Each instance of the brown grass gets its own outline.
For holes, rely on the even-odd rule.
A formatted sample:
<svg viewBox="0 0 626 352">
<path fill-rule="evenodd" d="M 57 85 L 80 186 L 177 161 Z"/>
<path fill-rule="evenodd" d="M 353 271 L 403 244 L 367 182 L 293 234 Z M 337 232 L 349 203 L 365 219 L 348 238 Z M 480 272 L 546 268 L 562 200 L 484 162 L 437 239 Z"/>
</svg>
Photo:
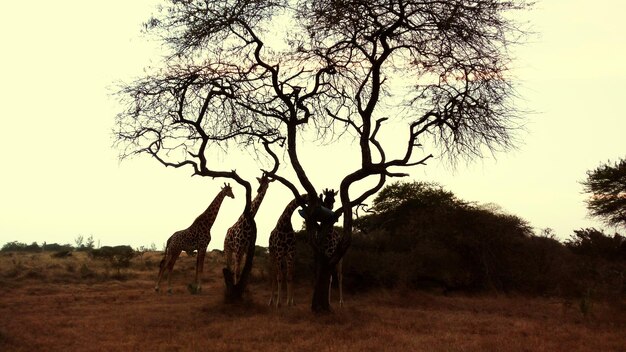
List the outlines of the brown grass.
<svg viewBox="0 0 626 352">
<path fill-rule="evenodd" d="M 195 259 L 182 255 L 174 274 L 174 295 L 158 294 L 153 291 L 160 253 L 150 253 L 134 259 L 130 268 L 117 271 L 104 262 L 91 260 L 81 252 L 64 259 L 51 258 L 49 254 L 1 254 L 0 260 L 0 351 L 262 351 L 605 351 L 624 351 L 626 347 L 626 303 L 624 299 L 612 302 L 594 302 L 589 315 L 583 316 L 577 302 L 558 299 L 499 296 L 446 296 L 410 291 L 381 291 L 346 296 L 346 306 L 329 315 L 316 316 L 309 312 L 310 287 L 302 286 L 296 289 L 297 306 L 275 310 L 266 306 L 269 292 L 267 283 L 259 277 L 250 285 L 250 300 L 238 307 L 222 304 L 223 285 L 220 259 L 215 255 L 206 256 L 203 293 L 190 296 L 185 285 L 192 280 Z"/>
</svg>

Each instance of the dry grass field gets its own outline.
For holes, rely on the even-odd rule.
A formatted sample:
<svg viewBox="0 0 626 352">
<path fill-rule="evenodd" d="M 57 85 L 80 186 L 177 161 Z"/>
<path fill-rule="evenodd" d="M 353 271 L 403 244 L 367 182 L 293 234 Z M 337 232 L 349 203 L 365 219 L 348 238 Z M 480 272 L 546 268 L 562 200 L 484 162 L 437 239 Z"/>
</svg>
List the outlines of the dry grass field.
<svg viewBox="0 0 626 352">
<path fill-rule="evenodd" d="M 346 294 L 346 306 L 329 315 L 315 316 L 309 310 L 310 289 L 302 284 L 296 290 L 297 306 L 274 309 L 266 306 L 269 290 L 263 270 L 256 269 L 250 288 L 250 301 L 239 306 L 227 306 L 222 303 L 223 284 L 219 254 L 211 253 L 206 259 L 203 292 L 198 295 L 188 294 L 186 284 L 192 280 L 195 259 L 182 254 L 174 273 L 174 295 L 158 294 L 153 291 L 160 253 L 149 253 L 133 259 L 130 268 L 117 270 L 109 263 L 88 258 L 85 253 L 76 253 L 66 258 L 52 258 L 49 253 L 0 253 L 0 351 L 367 351 L 626 351 L 626 302 L 617 300 L 610 302 L 592 301 L 587 315 L 582 315 L 578 300 L 492 295 L 471 296 L 463 295 L 448 296 L 404 290 Z"/>
</svg>

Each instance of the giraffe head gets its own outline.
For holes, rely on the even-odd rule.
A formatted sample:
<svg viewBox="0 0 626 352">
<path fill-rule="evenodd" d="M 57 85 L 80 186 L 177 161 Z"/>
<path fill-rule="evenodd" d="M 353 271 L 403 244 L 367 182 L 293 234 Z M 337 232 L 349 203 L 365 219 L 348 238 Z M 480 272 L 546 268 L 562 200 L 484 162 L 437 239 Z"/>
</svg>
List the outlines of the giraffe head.
<svg viewBox="0 0 626 352">
<path fill-rule="evenodd" d="M 325 189 L 321 195 L 320 193 L 320 200 L 322 201 L 322 205 L 327 208 L 332 210 L 335 202 L 335 196 L 339 193 L 331 189 Z"/>
<path fill-rule="evenodd" d="M 259 187 L 257 191 L 257 193 L 260 193 L 266 191 L 269 185 L 269 182 L 273 182 L 275 180 L 271 179 L 271 181 L 266 173 L 262 173 L 264 174 L 260 177 L 261 178 L 257 177 L 257 181 L 259 182 Z"/>
<path fill-rule="evenodd" d="M 227 196 L 233 199 L 235 198 L 231 188 L 230 184 L 224 183 L 224 185 L 222 188 L 222 192 L 224 192 L 225 196 Z"/>
</svg>

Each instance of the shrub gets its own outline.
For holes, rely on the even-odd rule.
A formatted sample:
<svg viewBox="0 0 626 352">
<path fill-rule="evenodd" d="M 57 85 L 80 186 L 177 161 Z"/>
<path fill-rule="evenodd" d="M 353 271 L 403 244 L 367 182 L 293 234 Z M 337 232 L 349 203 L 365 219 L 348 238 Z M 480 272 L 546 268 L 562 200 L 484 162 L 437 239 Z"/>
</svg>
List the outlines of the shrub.
<svg viewBox="0 0 626 352">
<path fill-rule="evenodd" d="M 56 258 L 66 258 L 72 256 L 72 252 L 68 250 L 61 250 L 51 254 L 51 257 Z"/>
<path fill-rule="evenodd" d="M 91 269 L 84 263 L 83 263 L 80 268 L 79 271 L 80 277 L 83 279 L 93 278 L 96 277 L 96 273 Z"/>
<path fill-rule="evenodd" d="M 42 246 L 42 250 L 47 251 L 57 252 L 62 251 L 71 251 L 74 249 L 71 245 L 67 244 L 63 244 L 63 245 L 57 243 L 53 243 L 49 244 L 44 243 Z"/>
<path fill-rule="evenodd" d="M 16 241 L 12 241 L 14 242 L 9 242 L 3 245 L 3 246 L 0 250 L 0 251 L 5 252 L 39 252 L 41 251 L 41 247 L 35 242 L 29 245 Z"/>
<path fill-rule="evenodd" d="M 126 245 L 121 246 L 104 246 L 98 249 L 94 249 L 90 252 L 90 256 L 95 259 L 107 260 L 111 262 L 115 268 L 129 267 L 130 261 L 135 255 L 135 251 L 130 246 Z"/>
<path fill-rule="evenodd" d="M 122 274 L 120 269 L 129 267 L 131 259 L 136 255 L 135 251 L 129 245 L 123 245 L 121 246 L 104 246 L 98 249 L 95 249 L 89 252 L 91 257 L 98 260 L 106 260 L 110 263 L 112 267 L 116 269 L 116 273 L 107 276 L 112 279 L 120 280 L 121 281 L 129 278 L 128 274 Z"/>
</svg>

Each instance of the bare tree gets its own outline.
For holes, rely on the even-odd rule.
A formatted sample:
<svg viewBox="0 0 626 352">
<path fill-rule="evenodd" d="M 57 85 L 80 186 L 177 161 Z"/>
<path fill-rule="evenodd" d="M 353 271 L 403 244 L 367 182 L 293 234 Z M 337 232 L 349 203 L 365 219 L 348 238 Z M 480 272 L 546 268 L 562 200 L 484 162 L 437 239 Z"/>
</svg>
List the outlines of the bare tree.
<svg viewBox="0 0 626 352">
<path fill-rule="evenodd" d="M 167 166 L 192 168 L 194 175 L 231 178 L 245 186 L 249 203 L 251 186 L 234 171 L 217 170 L 207 157 L 211 148 L 244 147 L 271 160 L 270 175 L 287 187 L 305 208 L 305 221 L 309 240 L 316 254 L 316 281 L 312 302 L 312 311 L 329 311 L 328 294 L 331 270 L 344 255 L 352 236 L 353 210 L 380 189 L 390 177 L 407 176 L 399 169 L 424 164 L 433 155 L 425 150 L 426 144 L 452 156 L 477 156 L 511 147 L 518 119 L 512 100 L 514 90 L 508 77 L 509 47 L 522 34 L 518 24 L 510 20 L 509 11 L 527 9 L 525 1 L 467 0 L 434 1 L 428 0 L 402 1 L 353 0 L 293 1 L 237 0 L 216 1 L 172 0 L 146 23 L 146 30 L 157 35 L 167 44 L 168 52 L 162 69 L 122 88 L 121 95 L 128 108 L 117 116 L 117 138 L 122 157 L 146 153 Z M 298 147 L 312 139 L 330 142 L 344 138 L 357 139 L 360 166 L 343 177 L 339 186 L 339 206 L 330 217 L 318 217 L 321 200 L 301 161 Z M 396 156 L 388 155 L 379 134 L 390 123 L 405 127 L 405 136 L 395 136 L 393 143 L 404 144 L 404 152 Z M 329 256 L 322 250 L 333 225 L 343 215 L 342 238 L 336 250 Z M 285 176 L 285 167 L 296 176 Z"/>
</svg>

